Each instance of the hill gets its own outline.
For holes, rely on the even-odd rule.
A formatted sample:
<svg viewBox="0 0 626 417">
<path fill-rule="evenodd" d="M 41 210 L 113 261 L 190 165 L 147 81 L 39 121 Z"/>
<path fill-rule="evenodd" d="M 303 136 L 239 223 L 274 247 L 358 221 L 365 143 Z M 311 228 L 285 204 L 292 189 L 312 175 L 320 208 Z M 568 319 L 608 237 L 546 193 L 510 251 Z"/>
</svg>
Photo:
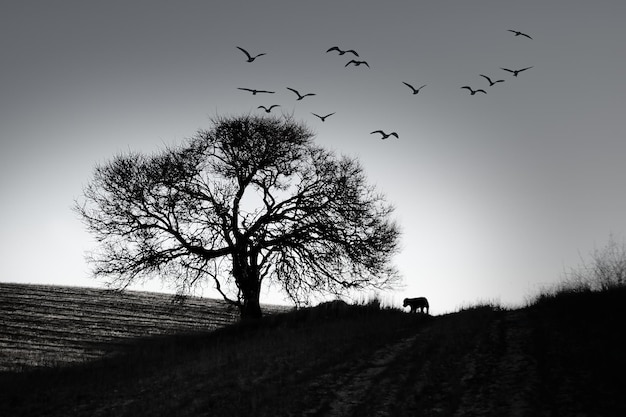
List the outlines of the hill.
<svg viewBox="0 0 626 417">
<path fill-rule="evenodd" d="M 441 316 L 410 315 L 398 310 L 380 308 L 376 303 L 359 306 L 332 305 L 269 316 L 258 322 L 223 325 L 214 331 L 168 334 L 129 340 L 118 353 L 71 365 L 0 372 L 0 415 L 21 416 L 39 415 L 58 416 L 283 416 L 457 416 L 626 415 L 626 402 L 622 398 L 626 382 L 623 377 L 626 366 L 626 345 L 619 331 L 626 314 L 626 290 L 599 293 L 584 293 L 542 298 L 527 308 L 508 311 L 488 304 Z"/>
<path fill-rule="evenodd" d="M 225 302 L 189 297 L 184 304 L 172 303 L 172 295 L 142 292 L 121 292 L 89 288 L 10 284 L 0 283 L 0 371 L 47 366 L 59 365 L 95 359 L 122 349 L 137 338 L 154 335 L 211 330 L 233 322 L 238 318 L 235 310 L 229 310 Z"/>
</svg>

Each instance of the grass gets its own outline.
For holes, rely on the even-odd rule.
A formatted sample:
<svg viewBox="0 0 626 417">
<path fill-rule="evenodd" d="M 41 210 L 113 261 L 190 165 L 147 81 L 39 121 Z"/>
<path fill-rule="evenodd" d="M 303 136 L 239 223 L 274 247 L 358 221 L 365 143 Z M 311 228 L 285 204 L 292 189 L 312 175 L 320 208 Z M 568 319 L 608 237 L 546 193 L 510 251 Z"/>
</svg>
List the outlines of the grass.
<svg viewBox="0 0 626 417">
<path fill-rule="evenodd" d="M 320 307 L 269 316 L 256 322 L 235 323 L 210 332 L 190 334 L 164 335 L 136 340 L 116 355 L 73 366 L 59 366 L 28 371 L 0 373 L 1 403 L 10 408 L 1 415 L 96 415 L 101 408 L 112 415 L 195 415 L 200 409 L 213 415 L 264 415 L 264 410 L 291 409 L 296 410 L 306 406 L 300 392 L 311 379 L 367 353 L 414 331 L 415 326 L 425 325 L 428 318 L 408 315 L 398 310 L 382 309 L 375 303 L 335 309 Z M 155 401 L 142 401 L 151 397 Z"/>
<path fill-rule="evenodd" d="M 164 294 L 131 292 L 122 293 L 96 289 L 53 286 L 5 284 L 0 282 L 0 370 L 14 370 L 53 366 L 93 360 L 122 350 L 138 338 L 177 333 L 200 332 L 220 328 L 237 320 L 237 312 L 228 308 L 225 303 L 217 300 L 190 298 L 183 304 L 172 303 L 172 297 Z"/>
<path fill-rule="evenodd" d="M 545 385 L 545 401 L 573 416 L 577 412 L 586 415 L 622 415 L 626 403 L 623 399 L 623 393 L 626 386 L 623 375 L 626 370 L 626 340 L 623 336 L 623 327 L 626 321 L 626 287 L 615 287 L 608 290 L 592 290 L 586 287 L 568 287 L 541 293 L 530 307 L 534 323 L 537 358 Z M 579 410 L 571 410 L 567 402 L 576 397 L 579 406 Z M 614 410 L 623 410 L 619 414 Z"/>
<path fill-rule="evenodd" d="M 347 386 L 354 390 L 355 401 L 348 415 L 370 416 L 383 411 L 395 416 L 490 415 L 625 415 L 626 401 L 620 400 L 626 384 L 622 376 L 626 370 L 626 344 L 621 337 L 621 324 L 626 318 L 626 290 L 618 287 L 607 291 L 545 291 L 526 307 L 518 310 L 503 309 L 497 301 L 485 301 L 463 307 L 457 312 L 434 317 L 384 307 L 376 300 L 350 306 L 335 302 L 313 308 L 270 314 L 255 322 L 211 322 L 228 311 L 216 304 L 194 310 L 194 299 L 185 314 L 171 311 L 169 324 L 180 319 L 181 331 L 165 326 L 140 337 L 136 335 L 150 326 L 136 326 L 118 317 L 132 317 L 131 310 L 142 314 L 140 322 L 160 323 L 164 306 L 149 294 L 132 295 L 127 306 L 118 305 L 113 315 L 111 303 L 103 301 L 101 318 L 94 303 L 98 292 L 89 292 L 91 310 L 67 309 L 68 304 L 78 303 L 79 294 L 66 289 L 54 299 L 67 310 L 65 316 L 24 289 L 12 288 L 28 301 L 13 301 L 13 322 L 23 310 L 26 324 L 6 329 L 27 329 L 38 308 L 42 316 L 55 317 L 47 323 L 47 333 L 40 329 L 30 335 L 33 347 L 45 340 L 76 346 L 76 329 L 82 319 L 99 326 L 82 326 L 85 340 L 90 332 L 100 337 L 99 348 L 109 353 L 83 361 L 52 361 L 49 366 L 27 367 L 0 372 L 0 416 L 226 416 L 333 415 L 332 403 Z M 196 313 L 207 329 L 184 326 Z M 144 295 L 154 310 L 140 309 Z M 380 366 L 381 352 L 395 353 Z M 359 387 L 355 382 L 366 376 L 369 385 Z M 108 328 L 115 337 L 105 338 L 102 328 Z M 5 360 L 14 351 L 2 350 Z"/>
</svg>

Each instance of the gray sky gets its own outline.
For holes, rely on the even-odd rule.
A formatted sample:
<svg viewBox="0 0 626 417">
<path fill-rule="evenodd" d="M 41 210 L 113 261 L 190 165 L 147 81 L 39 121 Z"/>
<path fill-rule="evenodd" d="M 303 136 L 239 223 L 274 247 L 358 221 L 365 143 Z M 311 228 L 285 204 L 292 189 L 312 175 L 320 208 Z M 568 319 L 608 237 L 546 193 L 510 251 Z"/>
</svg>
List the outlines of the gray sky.
<svg viewBox="0 0 626 417">
<path fill-rule="evenodd" d="M 328 1 L 302 2 L 292 1 L 4 1 L 0 11 L 0 192 L 2 196 L 0 223 L 0 281 L 95 286 L 83 254 L 93 243 L 70 206 L 91 177 L 95 165 L 127 150 L 150 152 L 192 136 L 198 128 L 209 128 L 211 116 L 262 112 L 256 106 L 274 104 L 315 130 L 317 143 L 360 159 L 369 177 L 397 208 L 396 217 L 403 230 L 402 253 L 396 258 L 407 287 L 388 297 L 428 296 L 436 314 L 479 300 L 498 300 L 506 304 L 520 304 L 540 286 L 560 280 L 563 270 L 575 265 L 595 247 L 603 246 L 612 232 L 621 241 L 626 234 L 626 163 L 626 84 L 624 80 L 626 33 L 626 1 L 527 0 L 523 1 Z M 353 57 L 324 52 L 332 46 L 356 50 L 372 67 L 343 67 Z M 253 96 L 236 88 L 246 87 L 276 91 L 272 96 Z M 266 55 L 249 64 L 236 46 Z M 396 131 L 401 138 L 381 140 L 371 130 Z M 300 101 L 286 87 L 318 94 Z M 517 69 L 534 66 L 516 78 L 499 67 Z M 487 94 L 470 95 L 463 85 L 486 89 Z M 492 87 L 479 74 L 506 81 Z M 323 123 L 310 113 L 336 113 Z M 425 87 L 415 96 L 402 82 Z M 534 38 L 515 37 L 508 29 L 520 30 Z M 265 301 L 282 299 L 268 292 Z"/>
</svg>

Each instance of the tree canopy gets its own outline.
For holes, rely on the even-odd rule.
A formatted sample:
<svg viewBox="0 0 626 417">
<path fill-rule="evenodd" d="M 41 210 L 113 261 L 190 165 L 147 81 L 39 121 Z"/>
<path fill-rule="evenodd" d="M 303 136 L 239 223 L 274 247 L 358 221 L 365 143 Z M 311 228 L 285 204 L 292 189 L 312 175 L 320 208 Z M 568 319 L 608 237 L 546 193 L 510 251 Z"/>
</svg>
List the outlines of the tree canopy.
<svg viewBox="0 0 626 417">
<path fill-rule="evenodd" d="M 150 155 L 134 152 L 119 155 L 95 168 L 94 176 L 75 205 L 76 210 L 100 245 L 89 257 L 96 276 L 106 277 L 113 286 L 124 287 L 135 282 L 158 277 L 172 281 L 181 293 L 210 280 L 225 300 L 238 307 L 243 317 L 259 317 L 261 312 L 259 300 L 262 284 L 272 282 L 297 304 L 306 303 L 315 292 L 339 294 L 348 289 L 385 288 L 398 283 L 399 275 L 390 260 L 398 248 L 399 228 L 391 219 L 393 208 L 367 181 L 360 163 L 354 158 L 340 156 L 313 143 L 313 136 L 307 127 L 288 118 L 247 116 L 216 118 L 211 129 L 201 131 L 183 143 Z"/>
</svg>

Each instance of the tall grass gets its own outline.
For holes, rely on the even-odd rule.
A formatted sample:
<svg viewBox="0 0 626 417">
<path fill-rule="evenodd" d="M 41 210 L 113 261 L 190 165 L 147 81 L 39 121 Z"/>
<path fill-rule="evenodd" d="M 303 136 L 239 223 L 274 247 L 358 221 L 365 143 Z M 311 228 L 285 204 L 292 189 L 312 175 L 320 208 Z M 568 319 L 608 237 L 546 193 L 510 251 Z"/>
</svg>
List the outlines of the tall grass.
<svg viewBox="0 0 626 417">
<path fill-rule="evenodd" d="M 540 293 L 528 301 L 528 305 L 538 304 L 554 298 L 563 298 L 622 289 L 626 287 L 626 245 L 623 241 L 619 242 L 611 235 L 606 245 L 599 249 L 594 249 L 589 260 L 582 259 L 580 265 L 573 267 L 568 271 L 564 273 L 563 279 L 557 284 L 540 289 Z"/>
</svg>

